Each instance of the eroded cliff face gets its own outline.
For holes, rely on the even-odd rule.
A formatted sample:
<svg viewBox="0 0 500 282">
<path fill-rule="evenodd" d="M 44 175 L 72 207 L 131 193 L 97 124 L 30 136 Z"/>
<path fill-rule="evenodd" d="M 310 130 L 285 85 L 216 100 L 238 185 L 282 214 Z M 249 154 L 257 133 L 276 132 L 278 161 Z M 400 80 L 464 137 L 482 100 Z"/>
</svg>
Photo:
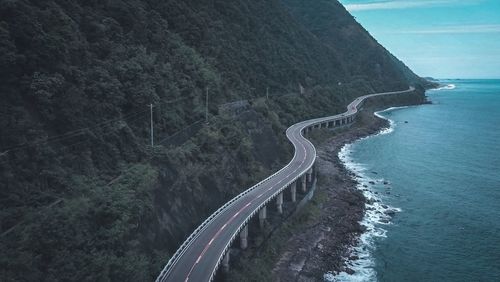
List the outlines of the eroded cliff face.
<svg viewBox="0 0 500 282">
<path fill-rule="evenodd" d="M 365 39 L 327 40 L 315 32 L 299 13 L 277 0 L 238 1 L 151 0 L 63 1 L 0 0 L 0 92 L 2 96 L 0 127 L 1 250 L 0 266 L 6 280 L 151 280 L 183 240 L 195 227 L 224 202 L 278 169 L 290 159 L 292 149 L 285 138 L 284 131 L 291 124 L 303 119 L 337 113 L 354 97 L 379 90 L 406 88 L 414 76 L 398 62 L 390 63 L 389 55 L 338 5 L 331 5 L 332 12 L 339 12 L 336 18 L 347 26 L 350 34 L 363 34 Z M 247 100 L 248 106 L 235 113 L 226 113 L 219 108 L 228 102 Z M 155 147 L 149 147 L 150 104 L 153 104 Z M 205 125 L 205 90 L 209 87 L 209 123 Z M 341 50 L 349 50 L 359 45 L 356 61 L 349 58 Z M 323 9 L 308 11 L 316 18 L 323 18 Z M 335 35 L 337 22 L 324 27 Z M 373 65 L 379 63 L 380 77 L 373 74 Z"/>
</svg>

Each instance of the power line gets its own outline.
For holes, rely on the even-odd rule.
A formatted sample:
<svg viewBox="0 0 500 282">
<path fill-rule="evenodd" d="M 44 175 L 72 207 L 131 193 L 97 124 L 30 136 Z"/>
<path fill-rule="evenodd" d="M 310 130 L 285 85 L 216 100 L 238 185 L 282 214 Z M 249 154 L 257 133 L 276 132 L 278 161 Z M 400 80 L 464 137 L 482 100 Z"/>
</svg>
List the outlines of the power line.
<svg viewBox="0 0 500 282">
<path fill-rule="evenodd" d="M 27 142 L 5 148 L 0 151 L 0 157 L 7 155 L 7 153 L 23 149 L 34 146 L 56 142 L 76 137 L 83 134 L 87 131 L 92 131 L 98 128 L 104 129 L 107 126 L 111 124 L 123 120 L 132 121 L 129 119 L 138 120 L 134 118 L 137 117 L 151 109 L 146 109 L 139 111 L 133 112 L 123 116 L 109 120 L 104 121 L 91 126 L 69 131 L 59 135 L 51 136 L 44 140 L 32 142 Z M 169 104 L 177 102 L 194 98 L 192 95 L 187 97 L 182 97 L 171 100 L 164 101 L 160 101 L 161 104 Z M 153 127 L 150 131 L 153 132 Z M 153 135 L 150 139 L 153 140 Z"/>
<path fill-rule="evenodd" d="M 171 100 L 164 101 L 160 101 L 160 103 L 168 104 L 173 103 L 184 100 L 195 98 L 195 96 L 188 96 L 186 97 L 182 97 Z"/>
<path fill-rule="evenodd" d="M 185 100 L 187 100 L 195 98 L 197 96 L 188 96 L 184 97 L 181 97 L 170 100 L 163 100 L 161 99 L 155 103 L 153 104 L 169 104 Z M 137 107 L 139 107 L 141 108 L 145 106 L 147 106 L 150 104 L 142 104 L 130 102 L 129 103 Z"/>
<path fill-rule="evenodd" d="M 190 124 L 182 129 L 181 129 L 167 137 L 161 140 L 158 144 L 162 144 L 171 139 L 175 137 L 181 133 L 182 132 L 189 129 L 190 128 L 197 124 L 198 124 L 204 120 L 202 119 L 200 119 Z"/>
<path fill-rule="evenodd" d="M 80 140 L 71 144 L 61 145 L 52 149 L 57 152 L 63 152 L 66 150 L 74 147 L 88 142 L 89 140 L 88 141 L 89 136 L 84 136 L 85 140 Z M 144 116 L 137 116 L 135 118 L 129 117 L 126 121 L 131 122 L 144 118 Z M 107 131 L 100 134 L 101 137 L 109 135 L 113 133 L 113 131 Z M 4 158 L 4 160 L 0 159 L 0 165 L 6 164 L 9 160 Z M 6 153 L 8 152 L 2 152 L 4 153 L 0 153 L 0 157 L 8 154 Z M 60 141 L 68 139 L 69 138 L 65 138 L 65 139 L 56 140 L 56 141 Z M 41 144 L 33 144 L 29 146 L 35 146 Z M 19 150 L 22 148 L 17 148 L 11 151 Z M 53 139 L 50 143 L 55 142 Z M 73 136 L 70 137 L 76 137 L 77 135 Z M 101 128 L 105 130 L 105 127 Z"/>
<path fill-rule="evenodd" d="M 7 153 L 14 151 L 24 149 L 33 146 L 62 141 L 67 139 L 76 137 L 83 134 L 87 131 L 92 131 L 100 127 L 104 127 L 112 123 L 117 122 L 121 120 L 128 120 L 144 113 L 149 110 L 147 109 L 141 111 L 137 111 L 114 119 L 104 121 L 91 126 L 69 131 L 62 134 L 48 137 L 44 140 L 31 142 L 26 142 L 6 148 L 3 148 L 0 152 L 0 157 L 7 155 Z M 169 104 L 195 98 L 195 96 L 187 96 L 185 97 L 180 97 L 175 99 L 163 101 L 159 100 L 159 104 Z M 208 122 L 208 86 L 207 88 L 206 106 L 205 117 Z M 153 128 L 151 128 L 151 132 L 153 132 Z M 150 138 L 153 140 L 153 137 Z"/>
<path fill-rule="evenodd" d="M 100 127 L 104 127 L 109 125 L 109 124 L 123 120 L 128 120 L 132 118 L 136 117 L 146 112 L 148 110 L 139 111 L 132 113 L 128 114 L 122 117 L 109 120 L 102 122 L 92 126 L 70 131 L 59 135 L 49 137 L 45 140 L 33 142 L 24 143 L 1 150 L 4 151 L 0 153 L 0 156 L 4 155 L 9 152 L 21 149 L 28 147 L 33 146 L 60 141 L 74 137 L 82 134 L 86 131 L 91 131 Z"/>
</svg>

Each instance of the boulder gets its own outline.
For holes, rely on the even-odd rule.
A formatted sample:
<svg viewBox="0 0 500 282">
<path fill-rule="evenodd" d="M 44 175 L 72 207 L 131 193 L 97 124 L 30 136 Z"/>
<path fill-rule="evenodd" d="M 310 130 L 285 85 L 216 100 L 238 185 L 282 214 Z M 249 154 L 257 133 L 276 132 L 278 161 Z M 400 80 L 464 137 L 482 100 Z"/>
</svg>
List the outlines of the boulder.
<svg viewBox="0 0 500 282">
<path fill-rule="evenodd" d="M 388 210 L 384 212 L 386 213 L 385 214 L 392 217 L 395 215 L 395 211 L 393 210 Z"/>
<path fill-rule="evenodd" d="M 346 268 L 345 272 L 350 275 L 354 274 L 356 272 L 350 268 Z"/>
</svg>

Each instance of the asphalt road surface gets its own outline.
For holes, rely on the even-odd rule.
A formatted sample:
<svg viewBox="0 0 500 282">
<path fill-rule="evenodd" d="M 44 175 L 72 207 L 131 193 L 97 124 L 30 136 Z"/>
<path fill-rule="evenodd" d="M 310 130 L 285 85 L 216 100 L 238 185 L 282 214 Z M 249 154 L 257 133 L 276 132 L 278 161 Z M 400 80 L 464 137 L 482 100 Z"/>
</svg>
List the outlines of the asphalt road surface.
<svg viewBox="0 0 500 282">
<path fill-rule="evenodd" d="M 264 206 L 310 169 L 314 164 L 316 157 L 316 150 L 312 143 L 302 135 L 305 129 L 327 123 L 332 121 L 336 128 L 341 125 L 335 125 L 348 118 L 354 118 L 365 99 L 376 96 L 406 93 L 415 90 L 412 86 L 408 90 L 402 91 L 372 94 L 359 97 L 349 104 L 346 112 L 337 115 L 300 122 L 289 127 L 286 132 L 287 137 L 295 148 L 295 153 L 292 159 L 285 167 L 256 185 L 250 188 L 227 203 L 205 221 L 183 244 L 169 262 L 157 279 L 157 281 L 197 281 L 212 281 L 223 257 L 234 239 L 236 239 L 240 231 L 253 216 Z"/>
</svg>

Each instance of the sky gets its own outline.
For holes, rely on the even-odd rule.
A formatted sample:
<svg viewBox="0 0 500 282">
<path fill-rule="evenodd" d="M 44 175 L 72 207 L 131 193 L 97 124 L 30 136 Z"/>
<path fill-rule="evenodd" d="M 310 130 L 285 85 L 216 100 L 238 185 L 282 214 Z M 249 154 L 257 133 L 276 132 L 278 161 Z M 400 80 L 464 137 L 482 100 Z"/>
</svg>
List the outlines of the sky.
<svg viewBox="0 0 500 282">
<path fill-rule="evenodd" d="M 356 19 L 361 24 L 387 49 L 411 68 L 418 75 L 444 79 L 449 78 L 500 78 L 500 0 L 339 0 Z"/>
</svg>

